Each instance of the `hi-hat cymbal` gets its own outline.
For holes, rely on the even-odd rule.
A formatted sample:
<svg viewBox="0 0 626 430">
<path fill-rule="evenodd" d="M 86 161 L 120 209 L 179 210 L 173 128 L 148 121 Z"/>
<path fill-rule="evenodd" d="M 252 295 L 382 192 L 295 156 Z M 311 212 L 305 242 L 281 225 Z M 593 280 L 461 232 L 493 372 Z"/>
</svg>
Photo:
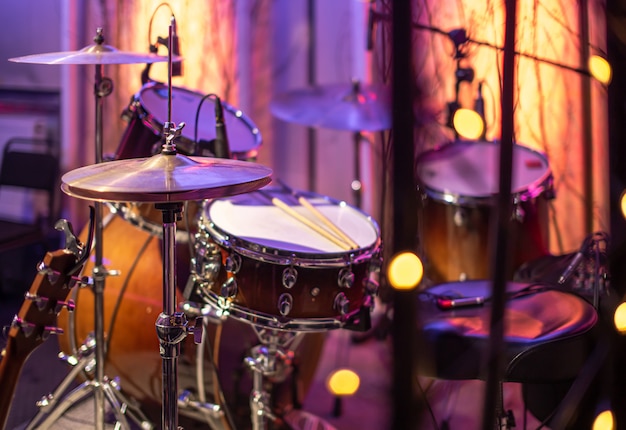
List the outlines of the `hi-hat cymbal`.
<svg viewBox="0 0 626 430">
<path fill-rule="evenodd" d="M 322 127 L 342 130 L 357 131 L 378 131 L 391 128 L 392 119 L 391 112 L 390 94 L 388 88 L 382 85 L 364 84 L 354 81 L 351 85 L 339 84 L 316 86 L 293 90 L 280 95 L 273 100 L 270 105 L 271 112 L 277 117 L 286 121 L 314 127 Z"/>
<path fill-rule="evenodd" d="M 30 55 L 12 58 L 8 61 L 19 63 L 48 64 L 74 64 L 78 65 L 103 64 L 126 64 L 167 62 L 169 57 L 148 53 L 137 53 L 125 51 L 121 51 L 109 45 L 101 44 L 93 44 L 79 50 L 75 51 L 55 52 Z M 181 57 L 175 56 L 172 61 L 181 61 Z"/>
<path fill-rule="evenodd" d="M 118 202 L 174 202 L 223 197 L 249 192 L 260 188 L 270 182 L 271 169 L 255 163 L 235 160 L 203 157 L 190 157 L 179 154 L 160 154 L 151 157 L 117 160 L 78 168 L 63 175 L 61 188 L 68 195 L 88 200 Z"/>
</svg>

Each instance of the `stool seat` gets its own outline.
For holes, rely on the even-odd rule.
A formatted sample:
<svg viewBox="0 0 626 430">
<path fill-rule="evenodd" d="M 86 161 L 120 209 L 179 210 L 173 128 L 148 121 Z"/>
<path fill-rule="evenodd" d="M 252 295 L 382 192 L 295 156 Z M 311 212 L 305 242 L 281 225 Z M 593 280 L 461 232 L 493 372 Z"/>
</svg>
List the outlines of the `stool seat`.
<svg viewBox="0 0 626 430">
<path fill-rule="evenodd" d="M 575 294 L 552 288 L 548 285 L 508 282 L 507 287 L 503 355 L 505 370 L 503 382 L 542 383 L 570 380 L 576 377 L 593 346 L 594 332 L 598 319 L 597 311 L 590 303 Z M 489 345 L 491 306 L 488 298 L 491 294 L 491 281 L 481 280 L 467 281 L 439 284 L 421 293 L 418 308 L 418 317 L 425 347 L 424 358 L 420 360 L 420 374 L 442 379 L 486 379 L 488 370 L 484 367 Z M 453 307 L 445 310 L 438 306 L 437 299 L 450 299 L 477 298 L 477 302 L 487 299 L 482 305 Z"/>
</svg>

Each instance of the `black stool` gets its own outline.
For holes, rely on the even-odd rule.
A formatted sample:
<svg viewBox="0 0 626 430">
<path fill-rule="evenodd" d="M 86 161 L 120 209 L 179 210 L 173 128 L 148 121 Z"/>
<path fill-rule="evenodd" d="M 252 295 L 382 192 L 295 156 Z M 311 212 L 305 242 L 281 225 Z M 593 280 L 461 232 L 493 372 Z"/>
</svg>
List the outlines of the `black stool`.
<svg viewBox="0 0 626 430">
<path fill-rule="evenodd" d="M 503 360 L 505 370 L 501 382 L 515 382 L 525 384 L 554 384 L 571 383 L 577 376 L 593 348 L 598 315 L 594 307 L 580 296 L 560 290 L 552 289 L 547 284 L 507 283 L 507 308 L 505 316 L 505 328 Z M 487 298 L 491 290 L 491 282 L 482 280 L 440 284 L 430 288 L 420 295 L 418 311 L 425 350 L 420 363 L 420 374 L 439 379 L 453 380 L 486 379 L 488 370 L 483 367 L 488 352 L 491 306 Z M 544 411 L 535 412 L 524 398 L 530 410 L 539 420 L 548 419 Z M 467 302 L 475 304 L 467 306 Z"/>
</svg>

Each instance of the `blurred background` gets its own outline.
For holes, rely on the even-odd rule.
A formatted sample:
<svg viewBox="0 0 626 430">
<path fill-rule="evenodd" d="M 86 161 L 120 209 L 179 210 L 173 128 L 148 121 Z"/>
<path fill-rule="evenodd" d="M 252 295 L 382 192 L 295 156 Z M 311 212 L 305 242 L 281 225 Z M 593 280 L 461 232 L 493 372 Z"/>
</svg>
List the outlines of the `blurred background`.
<svg viewBox="0 0 626 430">
<path fill-rule="evenodd" d="M 212 93 L 228 104 L 230 144 L 237 157 L 273 168 L 273 178 L 292 188 L 317 193 L 357 208 L 378 223 L 385 256 L 393 252 L 393 192 L 399 188 L 392 175 L 392 102 L 389 97 L 392 54 L 391 0 L 231 0 L 221 1 L 181 0 L 161 1 L 83 0 L 25 0 L 4 3 L 0 63 L 0 152 L 12 138 L 35 138 L 50 141 L 58 157 L 61 174 L 96 162 L 96 66 L 84 64 L 33 64 L 13 62 L 8 59 L 34 54 L 77 51 L 92 44 L 100 27 L 106 44 L 125 52 L 167 55 L 169 25 L 174 16 L 182 65 L 171 78 L 173 98 L 172 122 L 186 121 L 185 134 L 192 137 L 195 127 L 212 136 L 213 109 L 202 111 L 193 124 L 199 100 Z M 620 200 L 626 183 L 624 144 L 626 99 L 625 81 L 621 74 L 626 62 L 626 6 L 621 0 L 597 1 L 550 0 L 545 2 L 518 2 L 514 103 L 514 141 L 528 157 L 522 166 L 533 173 L 517 179 L 517 195 L 537 210 L 541 228 L 540 243 L 527 254 L 516 255 L 518 265 L 540 255 L 572 256 L 591 233 L 599 231 L 610 233 L 616 294 L 623 294 L 621 269 L 626 231 Z M 450 143 L 464 142 L 474 147 L 501 139 L 504 29 L 504 2 L 412 0 L 411 64 L 414 135 L 410 142 L 415 171 L 409 187 L 432 197 L 442 191 L 471 198 L 493 193 L 498 175 L 489 151 L 476 153 L 472 171 L 463 171 L 456 183 L 454 155 L 438 151 Z M 105 159 L 153 155 L 167 105 L 168 63 L 105 64 L 103 71 L 113 87 L 103 99 L 102 150 Z M 420 225 L 415 251 L 427 261 L 454 260 L 459 249 L 481 265 L 488 264 L 489 254 L 461 238 L 433 239 L 444 248 L 440 251 L 419 241 L 441 226 Z M 39 248 L 2 253 L 2 293 L 19 293 L 32 277 L 31 266 L 41 257 Z M 77 233 L 87 225 L 89 202 L 56 193 L 55 213 L 71 221 Z M 2 194 L 0 208 L 18 218 L 37 216 L 37 202 L 16 193 Z M 473 137 L 462 136 L 453 126 L 454 113 L 465 108 L 478 112 L 483 126 Z M 612 67 L 612 79 L 602 82 L 590 77 L 589 59 L 593 56 L 605 57 Z M 354 95 L 366 114 L 353 121 L 339 108 Z M 414 223 L 446 216 L 447 230 L 460 222 L 452 216 L 420 211 L 415 216 Z M 433 276 L 432 282 L 465 280 L 467 272 L 458 274 Z M 534 226 L 525 226 L 518 238 L 534 237 Z M 524 251 L 528 245 L 517 238 L 512 247 Z"/>
</svg>

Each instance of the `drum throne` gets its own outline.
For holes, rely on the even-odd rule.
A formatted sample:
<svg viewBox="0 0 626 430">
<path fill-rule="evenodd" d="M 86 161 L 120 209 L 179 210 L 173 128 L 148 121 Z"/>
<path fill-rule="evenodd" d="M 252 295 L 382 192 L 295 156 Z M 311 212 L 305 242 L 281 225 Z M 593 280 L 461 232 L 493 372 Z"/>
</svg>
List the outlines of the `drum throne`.
<svg viewBox="0 0 626 430">
<path fill-rule="evenodd" d="M 504 371 L 499 382 L 501 396 L 504 382 L 521 383 L 525 407 L 538 419 L 548 426 L 565 393 L 575 390 L 575 381 L 588 361 L 598 337 L 599 318 L 596 309 L 587 301 L 576 294 L 553 288 L 549 284 L 509 282 L 507 286 L 507 298 L 503 348 L 500 352 Z M 445 380 L 486 380 L 488 374 L 485 364 L 489 346 L 491 306 L 489 301 L 490 283 L 483 280 L 441 284 L 428 289 L 419 296 L 418 315 L 423 353 L 420 363 L 420 375 Z M 503 400 L 499 398 L 501 410 L 497 412 L 498 421 L 496 428 L 510 428 L 516 426 L 512 411 L 504 411 Z"/>
</svg>

